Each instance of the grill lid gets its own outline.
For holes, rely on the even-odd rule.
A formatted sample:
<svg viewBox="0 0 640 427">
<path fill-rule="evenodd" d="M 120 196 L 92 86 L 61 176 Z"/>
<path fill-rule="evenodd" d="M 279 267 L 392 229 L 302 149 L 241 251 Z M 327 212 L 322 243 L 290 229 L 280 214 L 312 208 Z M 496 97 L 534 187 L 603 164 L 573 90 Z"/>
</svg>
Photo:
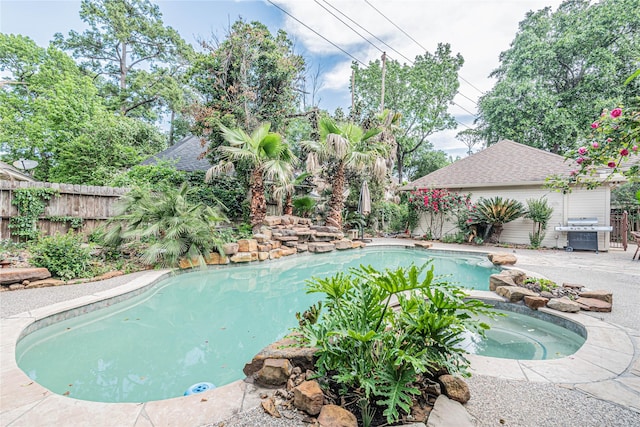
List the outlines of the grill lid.
<svg viewBox="0 0 640 427">
<path fill-rule="evenodd" d="M 567 225 L 572 226 L 582 226 L 595 225 L 599 222 L 598 221 L 597 217 L 581 217 L 577 218 L 568 218 L 567 223 Z"/>
</svg>

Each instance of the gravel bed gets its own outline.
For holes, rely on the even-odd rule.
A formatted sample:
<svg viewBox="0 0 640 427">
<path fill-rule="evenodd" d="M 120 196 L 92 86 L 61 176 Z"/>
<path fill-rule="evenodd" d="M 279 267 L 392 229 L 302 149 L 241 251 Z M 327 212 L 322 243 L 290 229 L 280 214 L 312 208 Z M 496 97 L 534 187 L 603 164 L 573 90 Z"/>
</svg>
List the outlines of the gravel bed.
<svg viewBox="0 0 640 427">
<path fill-rule="evenodd" d="M 280 418 L 276 418 L 269 415 L 260 407 L 239 414 L 232 418 L 220 423 L 206 425 L 206 427 L 287 427 L 309 426 L 311 425 L 302 421 L 304 417 L 298 411 L 279 411 L 284 415 Z"/>
<path fill-rule="evenodd" d="M 145 273 L 145 271 L 137 272 L 100 281 L 71 285 L 65 285 L 53 287 L 17 290 L 0 292 L 0 317 L 5 318 L 13 315 L 60 302 L 69 300 L 103 291 L 123 285 Z"/>
<path fill-rule="evenodd" d="M 533 383 L 482 376 L 475 376 L 467 380 L 471 391 L 471 400 L 465 405 L 468 412 L 477 419 L 477 426 L 550 427 L 623 427 L 640 426 L 640 414 L 616 404 L 593 398 L 584 393 L 553 384 Z"/>
</svg>

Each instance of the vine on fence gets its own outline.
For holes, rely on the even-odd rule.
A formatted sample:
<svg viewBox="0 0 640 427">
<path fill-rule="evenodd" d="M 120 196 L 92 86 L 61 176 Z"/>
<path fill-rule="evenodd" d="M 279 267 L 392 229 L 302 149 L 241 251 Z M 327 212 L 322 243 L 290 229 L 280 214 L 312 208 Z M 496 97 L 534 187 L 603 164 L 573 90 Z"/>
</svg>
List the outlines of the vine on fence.
<svg viewBox="0 0 640 427">
<path fill-rule="evenodd" d="M 83 218 L 79 217 L 69 216 L 49 216 L 44 219 L 54 222 L 59 222 L 68 223 L 70 228 L 76 230 L 83 226 Z"/>
<path fill-rule="evenodd" d="M 442 237 L 442 232 L 445 221 L 454 217 L 461 211 L 467 212 L 471 207 L 470 198 L 470 194 L 466 195 L 450 192 L 446 189 L 418 189 L 410 193 L 409 198 L 410 221 L 417 225 L 420 213 L 426 213 L 426 233 L 428 238 L 438 238 Z"/>
<path fill-rule="evenodd" d="M 12 234 L 17 236 L 21 239 L 28 240 L 32 240 L 36 238 L 38 234 L 37 225 L 37 220 L 44 212 L 48 201 L 54 196 L 60 195 L 57 190 L 50 188 L 21 188 L 13 191 L 12 204 L 18 209 L 18 215 L 10 219 L 9 227 Z"/>
</svg>

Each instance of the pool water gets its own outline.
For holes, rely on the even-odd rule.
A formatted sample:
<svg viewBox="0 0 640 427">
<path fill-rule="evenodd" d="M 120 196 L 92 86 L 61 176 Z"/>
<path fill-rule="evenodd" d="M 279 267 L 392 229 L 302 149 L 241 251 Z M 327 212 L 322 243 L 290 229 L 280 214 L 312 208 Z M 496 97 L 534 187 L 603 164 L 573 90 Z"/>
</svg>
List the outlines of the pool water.
<svg viewBox="0 0 640 427">
<path fill-rule="evenodd" d="M 123 302 L 48 326 L 25 336 L 17 345 L 16 356 L 18 364 L 32 379 L 56 393 L 79 399 L 106 402 L 143 402 L 180 396 L 194 383 L 209 382 L 220 386 L 244 377 L 242 367 L 265 346 L 283 337 L 291 327 L 296 326 L 295 313 L 303 311 L 318 300 L 319 294 L 306 295 L 304 281 L 312 276 L 325 277 L 361 264 L 372 265 L 379 269 L 419 264 L 433 258 L 436 274 L 451 274 L 448 280 L 469 288 L 487 289 L 489 276 L 498 270 L 482 256 L 435 254 L 429 251 L 401 248 L 368 248 L 364 250 L 318 255 L 310 255 L 251 265 L 219 267 L 172 276 L 153 286 L 150 290 Z"/>
<path fill-rule="evenodd" d="M 470 353 L 489 357 L 524 360 L 544 360 L 561 358 L 575 353 L 585 343 L 585 338 L 578 334 L 561 326 L 526 315 L 510 311 L 496 310 L 496 312 L 506 315 L 491 319 L 484 315 L 478 315 L 481 321 L 490 324 L 491 328 L 486 333 L 486 337 L 482 338 L 479 334 L 468 332 L 461 346 Z"/>
</svg>

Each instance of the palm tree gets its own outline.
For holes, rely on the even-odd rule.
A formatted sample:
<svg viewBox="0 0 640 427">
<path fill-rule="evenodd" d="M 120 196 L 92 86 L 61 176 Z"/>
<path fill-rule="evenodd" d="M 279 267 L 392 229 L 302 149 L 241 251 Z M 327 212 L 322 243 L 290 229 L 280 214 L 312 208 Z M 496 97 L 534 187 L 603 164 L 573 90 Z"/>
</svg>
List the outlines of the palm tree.
<svg viewBox="0 0 640 427">
<path fill-rule="evenodd" d="M 365 133 L 361 127 L 352 123 L 343 123 L 337 124 L 329 118 L 322 118 L 319 123 L 320 141 L 302 141 L 301 146 L 309 152 L 307 160 L 307 170 L 313 172 L 317 170 L 320 162 L 331 168 L 328 172 L 331 176 L 332 194 L 329 203 L 329 213 L 326 220 L 326 225 L 342 228 L 342 211 L 344 207 L 344 199 L 345 173 L 347 169 L 362 170 L 368 168 L 372 170 L 375 176 L 381 179 L 386 173 L 386 162 L 384 157 L 388 151 L 385 143 L 373 141 L 372 138 L 381 132 L 380 128 L 373 128 Z"/>
<path fill-rule="evenodd" d="M 266 201 L 264 187 L 264 179 L 284 183 L 290 181 L 294 164 L 296 159 L 289 147 L 278 133 L 270 132 L 270 123 L 263 123 L 250 135 L 240 128 L 232 129 L 219 125 L 224 138 L 230 145 L 217 148 L 221 151 L 221 159 L 219 163 L 208 170 L 206 174 L 206 180 L 210 181 L 214 175 L 232 172 L 235 164 L 242 162 L 249 165 L 251 169 L 249 184 L 251 192 L 250 209 L 250 222 L 255 233 L 261 225 L 266 215 Z"/>
<path fill-rule="evenodd" d="M 117 247 L 128 241 L 146 240 L 151 243 L 144 252 L 142 258 L 149 265 L 159 264 L 170 267 L 176 266 L 182 257 L 189 260 L 198 259 L 200 264 L 204 264 L 204 256 L 209 254 L 214 249 L 221 253 L 221 241 L 216 234 L 216 226 L 222 222 L 226 222 L 227 218 L 221 213 L 221 209 L 189 201 L 189 197 L 193 195 L 194 190 L 185 183 L 178 189 L 170 188 L 158 193 L 141 190 L 134 190 L 122 197 L 116 207 L 116 216 L 110 219 L 108 229 L 104 239 L 107 245 Z"/>
<path fill-rule="evenodd" d="M 278 201 L 278 209 L 282 208 L 282 200 L 284 197 L 284 202 L 283 215 L 292 215 L 294 206 L 293 203 L 293 197 L 297 186 L 301 185 L 310 174 L 305 172 L 290 180 L 284 182 L 278 183 L 274 186 L 273 195 Z"/>
</svg>

